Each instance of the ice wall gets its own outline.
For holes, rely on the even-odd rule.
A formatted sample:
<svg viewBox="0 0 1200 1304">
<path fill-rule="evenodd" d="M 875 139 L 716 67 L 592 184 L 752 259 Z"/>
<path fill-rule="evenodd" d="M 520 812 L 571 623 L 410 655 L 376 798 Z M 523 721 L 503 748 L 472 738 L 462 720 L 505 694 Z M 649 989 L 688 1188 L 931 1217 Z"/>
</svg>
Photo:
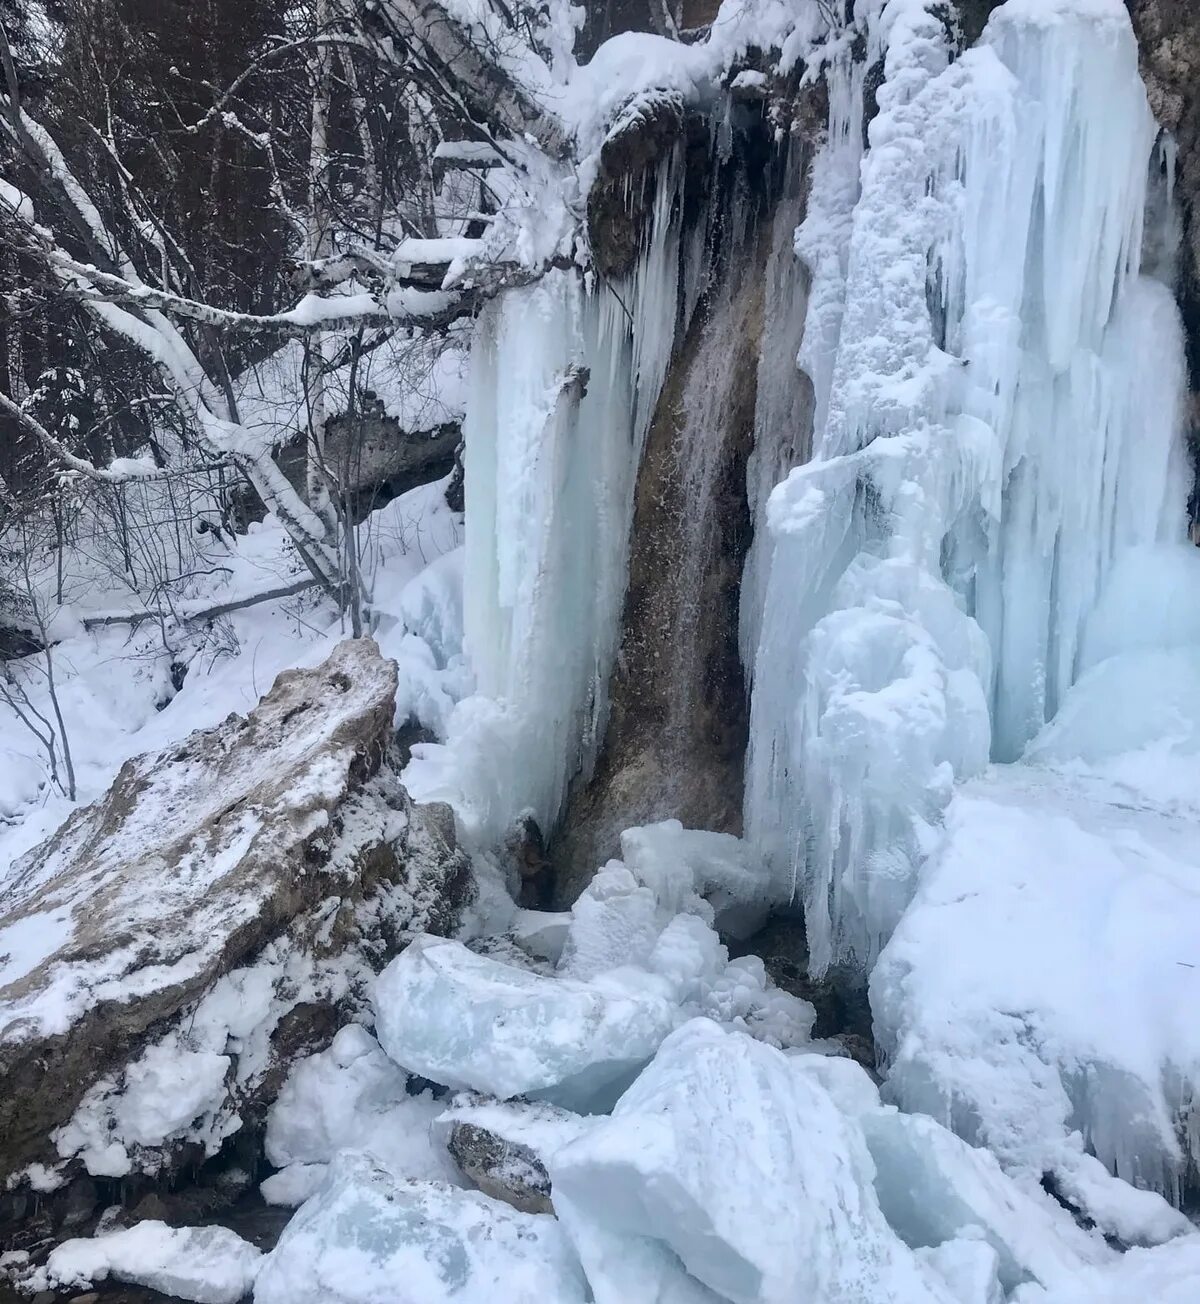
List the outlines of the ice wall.
<svg viewBox="0 0 1200 1304">
<path fill-rule="evenodd" d="M 553 271 L 534 286 L 509 292 L 490 303 L 479 321 L 473 346 L 464 428 L 467 507 L 464 594 L 465 643 L 477 691 L 454 708 L 445 744 L 418 746 L 404 779 L 417 800 L 450 800 L 466 833 L 484 846 L 497 843 L 515 818 L 529 811 L 546 829 L 555 821 L 572 775 L 592 766 L 605 717 L 608 679 L 619 636 L 634 481 L 645 436 L 666 370 L 675 334 L 680 260 L 678 221 L 680 169 L 669 159 L 654 180 L 654 210 L 642 253 L 633 271 L 617 283 L 588 285 L 576 271 Z"/>
<path fill-rule="evenodd" d="M 747 832 L 767 857 L 779 896 L 799 893 L 805 906 L 814 972 L 843 961 L 868 968 L 911 896 L 915 870 L 957 779 L 1015 755 L 1051 715 L 1077 674 L 1081 629 L 1115 557 L 1134 545 L 1182 536 L 1184 488 L 1178 433 L 1184 367 L 1180 323 L 1168 289 L 1140 275 L 1148 170 L 1157 136 L 1138 71 L 1136 45 L 1120 0 L 1011 0 L 994 14 L 981 45 L 952 63 L 943 23 L 921 0 L 890 0 L 875 36 L 886 44 L 885 80 L 856 191 L 847 166 L 853 146 L 842 128 L 832 134 L 797 246 L 815 272 L 801 361 L 815 381 L 815 458 L 773 491 L 767 511 L 773 547 L 755 666 L 746 806 Z M 834 107 L 854 103 L 848 81 L 832 95 Z"/>
</svg>

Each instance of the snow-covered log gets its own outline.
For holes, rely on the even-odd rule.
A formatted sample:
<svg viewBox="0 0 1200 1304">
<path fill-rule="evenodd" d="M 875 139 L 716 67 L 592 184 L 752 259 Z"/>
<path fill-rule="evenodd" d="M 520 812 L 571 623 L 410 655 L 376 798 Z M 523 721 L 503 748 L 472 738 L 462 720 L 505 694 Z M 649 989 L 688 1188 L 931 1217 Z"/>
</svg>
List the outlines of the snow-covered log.
<svg viewBox="0 0 1200 1304">
<path fill-rule="evenodd" d="M 551 158 L 564 158 L 569 152 L 569 138 L 561 123 L 534 100 L 525 87 L 501 64 L 505 53 L 502 36 L 491 47 L 461 23 L 446 6 L 434 0 L 384 0 L 374 9 L 385 32 L 419 54 L 438 78 L 443 90 L 458 94 L 470 119 L 516 141 L 531 138 Z M 525 39 L 514 30 L 508 34 L 514 44 Z"/>
</svg>

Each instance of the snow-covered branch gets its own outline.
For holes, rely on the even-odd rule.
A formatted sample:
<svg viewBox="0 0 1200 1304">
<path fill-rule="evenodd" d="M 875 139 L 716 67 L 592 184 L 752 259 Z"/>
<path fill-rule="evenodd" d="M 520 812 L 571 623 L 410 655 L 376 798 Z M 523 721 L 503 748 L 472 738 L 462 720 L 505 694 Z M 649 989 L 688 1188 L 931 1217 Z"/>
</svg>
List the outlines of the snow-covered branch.
<svg viewBox="0 0 1200 1304">
<path fill-rule="evenodd" d="M 0 391 L 0 411 L 15 421 L 36 439 L 54 462 L 64 470 L 76 473 L 96 481 L 113 484 L 155 481 L 214 470 L 224 463 L 182 467 L 157 467 L 137 459 L 124 458 L 107 467 L 99 467 L 73 453 L 47 430 L 37 419 Z"/>
</svg>

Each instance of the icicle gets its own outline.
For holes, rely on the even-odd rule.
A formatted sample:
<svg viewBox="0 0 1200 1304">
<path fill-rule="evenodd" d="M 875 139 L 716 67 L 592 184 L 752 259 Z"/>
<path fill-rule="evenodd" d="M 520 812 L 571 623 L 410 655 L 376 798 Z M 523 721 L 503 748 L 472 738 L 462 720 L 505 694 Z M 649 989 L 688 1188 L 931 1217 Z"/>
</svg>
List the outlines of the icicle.
<svg viewBox="0 0 1200 1304">
<path fill-rule="evenodd" d="M 474 342 L 464 434 L 466 449 L 465 641 L 477 692 L 454 708 L 446 744 L 418 748 L 404 778 L 420 800 L 448 800 L 455 808 L 464 831 L 485 848 L 499 842 L 514 819 L 529 811 L 548 829 L 558 814 L 573 775 L 593 765 L 606 714 L 608 682 L 620 629 L 635 474 L 673 345 L 678 297 L 679 240 L 676 218 L 680 170 L 670 159 L 656 176 L 653 209 L 644 250 L 630 276 L 588 292 L 574 272 L 552 272 L 535 286 L 505 294 L 484 310 Z"/>
<path fill-rule="evenodd" d="M 994 14 L 982 46 L 950 64 L 942 22 L 918 0 L 893 0 L 885 12 L 886 75 L 857 194 L 835 161 L 844 144 L 835 130 L 815 170 L 811 213 L 850 213 L 851 227 L 809 217 L 797 243 L 814 271 L 802 357 L 816 384 L 816 458 L 773 492 L 767 513 L 774 545 L 754 674 L 745 824 L 770 864 L 780 896 L 796 889 L 804 900 L 814 972 L 843 961 L 868 968 L 907 902 L 930 829 L 938 823 L 954 783 L 988 760 L 1015 758 L 1078 674 L 1082 630 L 1118 551 L 1183 531 L 1178 425 L 1183 369 L 1179 316 L 1163 288 L 1140 278 L 1148 164 L 1156 141 L 1128 18 L 1118 1 L 1011 0 Z"/>
<path fill-rule="evenodd" d="M 792 467 L 806 462 L 811 454 L 814 391 L 811 379 L 800 370 L 797 356 L 803 339 L 808 306 L 805 271 L 793 250 L 795 220 L 802 208 L 807 179 L 808 153 L 796 140 L 790 145 L 783 191 L 775 216 L 764 280 L 764 307 L 756 386 L 754 444 L 747 471 L 747 499 L 753 522 L 752 542 L 744 564 L 739 609 L 739 650 L 743 666 L 751 671 L 760 635 L 770 557 L 771 542 L 766 522 L 767 502 L 772 489 Z"/>
</svg>

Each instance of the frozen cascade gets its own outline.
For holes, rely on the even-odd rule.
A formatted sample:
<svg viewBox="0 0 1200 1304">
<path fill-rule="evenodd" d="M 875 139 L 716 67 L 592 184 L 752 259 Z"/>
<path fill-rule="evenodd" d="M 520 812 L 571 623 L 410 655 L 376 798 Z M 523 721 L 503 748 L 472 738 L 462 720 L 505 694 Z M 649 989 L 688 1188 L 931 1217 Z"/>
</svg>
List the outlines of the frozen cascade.
<svg viewBox="0 0 1200 1304">
<path fill-rule="evenodd" d="M 653 215 L 643 251 L 634 270 L 618 284 L 589 287 L 572 271 L 555 271 L 534 286 L 508 292 L 485 308 L 473 342 L 465 432 L 467 501 L 464 593 L 465 640 L 477 692 L 455 706 L 445 743 L 419 746 L 404 778 L 418 800 L 448 800 L 466 832 L 486 845 L 498 842 L 515 817 L 530 811 L 546 829 L 558 815 L 571 776 L 592 766 L 606 713 L 608 679 L 619 636 L 635 473 L 674 341 L 680 257 L 677 215 L 680 170 L 668 159 L 655 178 Z"/>
<path fill-rule="evenodd" d="M 754 536 L 743 573 L 739 644 L 744 665 L 752 669 L 761 634 L 771 556 L 766 514 L 770 493 L 791 469 L 811 457 L 813 432 L 825 428 L 835 358 L 845 304 L 846 277 L 855 209 L 861 192 L 860 172 L 863 155 L 864 84 L 867 64 L 845 47 L 837 50 L 825 70 L 829 99 L 828 134 L 812 165 L 806 183 L 800 182 L 800 152 L 793 148 L 783 200 L 777 213 L 767 277 L 764 335 L 760 356 L 754 447 L 748 477 L 748 501 L 754 517 Z M 807 211 L 799 228 L 791 229 L 802 206 Z"/>
<path fill-rule="evenodd" d="M 754 447 L 747 466 L 747 501 L 754 525 L 743 570 L 739 606 L 739 651 L 743 667 L 752 667 L 759 638 L 771 545 L 765 527 L 768 495 L 792 467 L 806 462 L 811 454 L 814 390 L 808 374 L 796 367 L 797 354 L 803 342 L 808 306 L 809 274 L 793 251 L 794 229 L 806 197 L 812 155 L 799 136 L 789 143 L 784 186 L 770 231 L 770 246 L 765 270 L 762 335 L 759 343 L 754 422 Z"/>
<path fill-rule="evenodd" d="M 1127 15 L 1117 0 L 1092 0 L 1087 6 L 1012 0 L 994 14 L 981 45 L 951 63 L 941 22 L 916 0 L 897 0 L 885 10 L 886 75 L 861 172 L 841 301 L 828 271 L 837 264 L 836 203 L 816 195 L 797 247 L 816 264 L 802 359 L 816 380 L 815 458 L 774 490 L 767 511 L 774 544 L 754 676 L 746 803 L 746 830 L 767 857 L 779 896 L 803 896 L 814 972 L 844 961 L 867 969 L 911 897 L 915 867 L 958 778 L 1019 754 L 1077 676 L 1082 627 L 1116 555 L 1133 546 L 1182 537 L 1184 489 L 1178 431 L 1184 365 L 1180 321 L 1168 290 L 1140 274 L 1148 166 L 1156 140 Z M 820 368 L 836 335 L 826 406 Z M 837 132 L 827 150 L 849 149 Z M 823 169 L 848 186 L 828 157 Z"/>
</svg>

